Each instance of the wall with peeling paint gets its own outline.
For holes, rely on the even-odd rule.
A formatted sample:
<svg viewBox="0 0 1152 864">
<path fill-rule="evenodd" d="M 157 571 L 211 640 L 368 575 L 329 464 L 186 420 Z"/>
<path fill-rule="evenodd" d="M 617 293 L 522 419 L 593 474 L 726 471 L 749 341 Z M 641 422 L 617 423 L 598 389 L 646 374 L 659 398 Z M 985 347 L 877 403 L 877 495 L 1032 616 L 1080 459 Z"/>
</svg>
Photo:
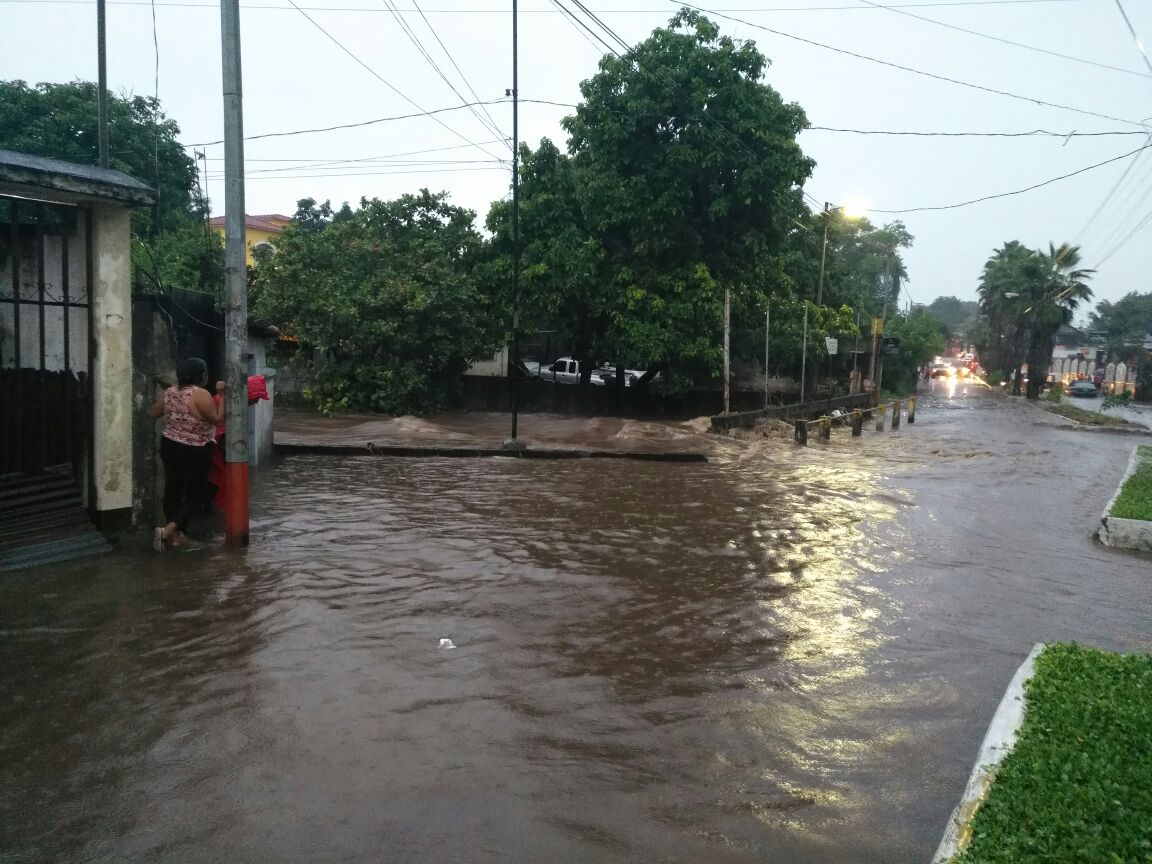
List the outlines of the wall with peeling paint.
<svg viewBox="0 0 1152 864">
<path fill-rule="evenodd" d="M 130 211 L 122 208 L 93 208 L 92 213 L 93 267 L 92 316 L 95 353 L 92 364 L 94 416 L 94 454 L 96 511 L 130 510 L 133 504 L 132 451 L 133 408 L 130 235 Z"/>
</svg>

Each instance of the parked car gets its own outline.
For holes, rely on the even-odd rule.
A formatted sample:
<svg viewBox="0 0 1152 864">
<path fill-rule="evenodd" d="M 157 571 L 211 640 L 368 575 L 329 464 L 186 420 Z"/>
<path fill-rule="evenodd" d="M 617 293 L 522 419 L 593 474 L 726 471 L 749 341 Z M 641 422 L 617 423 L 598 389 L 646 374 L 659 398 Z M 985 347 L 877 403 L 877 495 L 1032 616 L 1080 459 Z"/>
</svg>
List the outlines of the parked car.
<svg viewBox="0 0 1152 864">
<path fill-rule="evenodd" d="M 593 383 L 603 385 L 607 385 L 614 384 L 616 380 L 616 365 L 609 363 L 604 363 L 593 372 Z M 636 384 L 643 375 L 643 371 L 637 370 L 625 369 L 625 378 L 624 382 L 626 387 L 630 387 Z"/>
<path fill-rule="evenodd" d="M 562 384 L 578 384 L 580 380 L 581 370 L 579 361 L 567 356 L 559 358 L 551 364 L 543 366 L 540 370 L 539 376 L 542 380 L 551 381 Z M 604 383 L 595 381 L 592 383 Z"/>
<path fill-rule="evenodd" d="M 1093 382 L 1086 380 L 1079 380 L 1072 383 L 1067 391 L 1071 397 L 1088 398 L 1096 398 L 1099 394 L 1097 388 Z"/>
</svg>

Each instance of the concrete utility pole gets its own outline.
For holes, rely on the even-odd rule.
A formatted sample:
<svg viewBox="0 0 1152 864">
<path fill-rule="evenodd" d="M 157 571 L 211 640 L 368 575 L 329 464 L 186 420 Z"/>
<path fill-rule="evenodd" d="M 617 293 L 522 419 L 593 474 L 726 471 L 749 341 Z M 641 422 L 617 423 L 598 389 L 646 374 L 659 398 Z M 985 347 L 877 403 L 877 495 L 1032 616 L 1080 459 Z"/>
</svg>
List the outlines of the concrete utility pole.
<svg viewBox="0 0 1152 864">
<path fill-rule="evenodd" d="M 225 168 L 225 306 L 226 420 L 227 424 L 225 462 L 227 494 L 226 534 L 228 546 L 247 547 L 249 540 L 249 484 L 247 402 L 247 327 L 246 254 L 241 54 L 239 0 L 221 0 Z"/>
<path fill-rule="evenodd" d="M 765 379 L 764 394 L 765 398 L 764 405 L 766 409 L 769 407 L 769 357 L 770 335 L 770 298 L 766 305 L 765 353 L 764 371 Z"/>
<path fill-rule="evenodd" d="M 98 76 L 98 91 L 97 95 L 98 115 L 98 140 L 99 166 L 107 169 L 110 165 L 108 126 L 107 78 L 106 26 L 106 0 L 97 0 Z"/>
<path fill-rule="evenodd" d="M 723 299 L 723 324 L 724 328 L 723 347 L 724 352 L 723 369 L 723 414 L 730 414 L 730 297 L 729 288 L 725 284 Z"/>
<path fill-rule="evenodd" d="M 512 0 L 512 72 L 513 78 L 511 95 L 513 111 L 512 208 L 513 269 L 512 279 L 513 311 L 511 349 L 507 371 L 509 379 L 511 409 L 512 413 L 511 440 L 516 443 L 518 432 L 519 387 L 517 378 L 519 355 L 519 331 L 520 249 L 518 148 L 518 0 Z"/>
</svg>

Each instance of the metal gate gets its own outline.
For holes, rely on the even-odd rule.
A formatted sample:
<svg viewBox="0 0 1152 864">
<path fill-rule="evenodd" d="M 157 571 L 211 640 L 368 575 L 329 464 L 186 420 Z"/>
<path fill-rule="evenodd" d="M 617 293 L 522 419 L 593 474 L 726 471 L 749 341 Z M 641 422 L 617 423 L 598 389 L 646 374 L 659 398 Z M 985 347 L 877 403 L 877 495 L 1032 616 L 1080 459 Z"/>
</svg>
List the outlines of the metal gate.
<svg viewBox="0 0 1152 864">
<path fill-rule="evenodd" d="M 85 493 L 83 479 L 90 461 L 91 431 L 91 348 L 90 293 L 93 268 L 89 211 L 71 207 L 0 196 L 0 407 L 0 478 L 15 479 L 17 475 L 70 474 Z"/>
</svg>

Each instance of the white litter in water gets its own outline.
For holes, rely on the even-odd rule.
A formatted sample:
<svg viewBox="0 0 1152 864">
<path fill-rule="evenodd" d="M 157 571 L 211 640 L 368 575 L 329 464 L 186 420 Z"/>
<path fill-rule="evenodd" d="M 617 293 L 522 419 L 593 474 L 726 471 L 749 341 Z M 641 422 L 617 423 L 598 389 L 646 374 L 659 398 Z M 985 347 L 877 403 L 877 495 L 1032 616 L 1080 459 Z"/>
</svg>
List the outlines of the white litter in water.
<svg viewBox="0 0 1152 864">
<path fill-rule="evenodd" d="M 441 638 L 439 641 L 439 647 L 446 649 L 452 649 L 456 647 L 452 640 L 448 638 Z"/>
</svg>

